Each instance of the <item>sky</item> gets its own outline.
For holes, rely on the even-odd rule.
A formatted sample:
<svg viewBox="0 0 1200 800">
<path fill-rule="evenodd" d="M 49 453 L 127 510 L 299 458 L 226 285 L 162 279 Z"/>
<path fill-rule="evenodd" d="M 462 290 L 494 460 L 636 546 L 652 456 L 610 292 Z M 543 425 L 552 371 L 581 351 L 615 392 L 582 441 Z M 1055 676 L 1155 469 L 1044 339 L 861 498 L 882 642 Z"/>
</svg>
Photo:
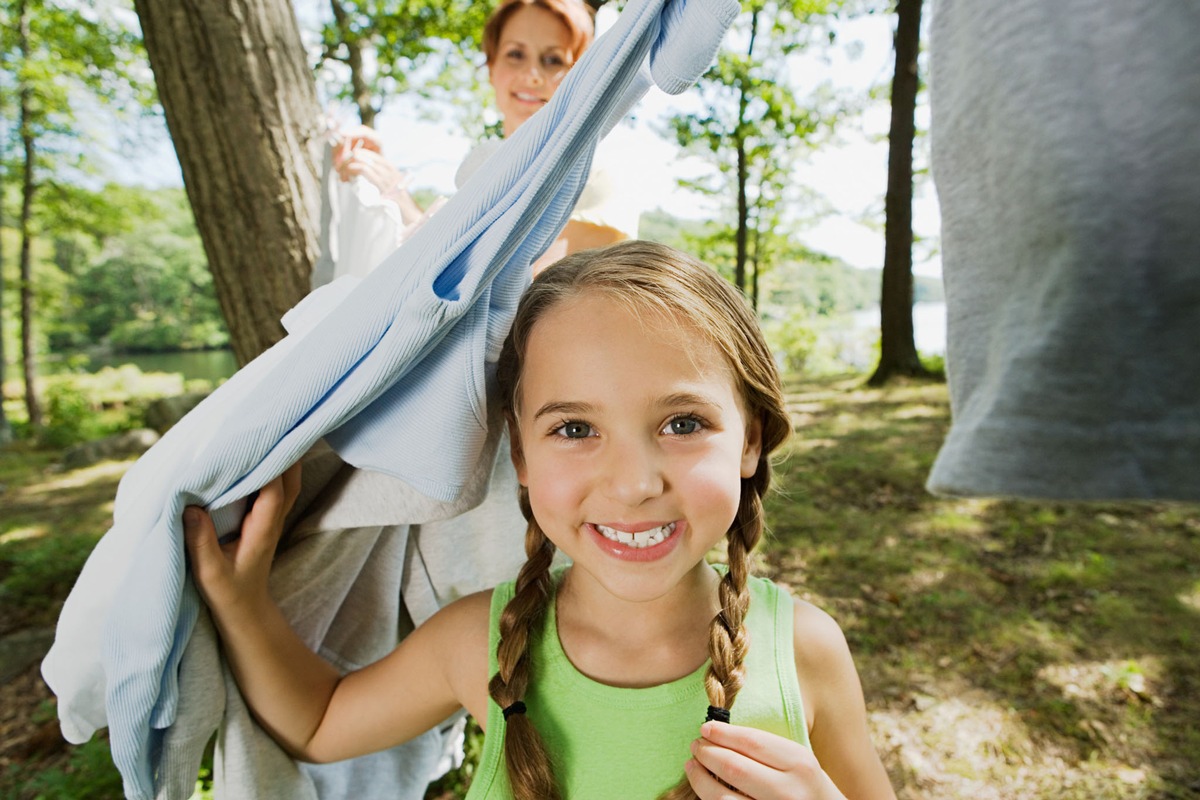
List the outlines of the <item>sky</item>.
<svg viewBox="0 0 1200 800">
<path fill-rule="evenodd" d="M 882 101 L 859 118 L 844 122 L 836 144 L 825 145 L 800 165 L 795 182 L 816 190 L 831 205 L 831 212 L 821 223 L 800 232 L 799 238 L 811 248 L 836 256 L 857 267 L 881 268 L 883 256 L 882 210 L 887 170 L 887 135 L 890 110 Z M 700 218 L 713 211 L 705 199 L 677 187 L 677 177 L 694 178 L 708 167 L 695 157 L 681 157 L 678 148 L 655 131 L 666 117 L 687 107 L 687 93 L 677 99 L 653 88 L 636 109 L 637 122 L 621 126 L 614 132 L 652 208 L 657 206 L 681 218 Z M 812 56 L 793 65 L 792 81 L 805 92 L 828 80 L 840 89 L 865 93 L 874 85 L 890 83 L 893 68 L 892 15 L 876 15 L 840 24 L 837 38 L 844 45 L 823 56 Z M 377 122 L 386 142 L 398 144 L 389 151 L 399 165 L 413 173 L 415 186 L 428 186 L 442 193 L 453 192 L 453 173 L 472 142 L 450 125 L 420 121 L 417 109 L 403 97 L 387 103 Z M 932 184 L 927 180 L 915 187 L 914 228 L 918 238 L 936 240 L 940 220 Z M 914 251 L 914 272 L 921 275 L 940 276 L 940 262 L 918 246 Z M 918 107 L 918 128 L 928 128 L 928 106 Z M 602 10 L 597 22 L 601 33 L 615 15 Z M 858 219 L 874 216 L 875 226 L 863 225 Z M 920 143 L 917 155 L 920 164 L 926 160 Z"/>
<path fill-rule="evenodd" d="M 886 184 L 888 107 L 881 101 L 860 116 L 843 122 L 833 143 L 822 146 L 799 164 L 793 181 L 821 195 L 831 211 L 821 221 L 800 230 L 797 237 L 810 248 L 836 256 L 855 267 L 881 268 L 883 255 L 882 206 Z M 714 211 L 705 199 L 678 187 L 677 178 L 695 177 L 708 167 L 697 158 L 681 156 L 676 146 L 657 133 L 668 115 L 687 109 L 688 93 L 675 99 L 653 88 L 636 109 L 636 121 L 613 131 L 648 200 L 647 207 L 659 207 L 681 218 L 700 218 Z M 452 122 L 428 122 L 413 98 L 391 97 L 376 122 L 386 144 L 385 152 L 402 168 L 413 174 L 413 187 L 427 187 L 446 195 L 453 191 L 453 173 L 472 143 Z M 790 80 L 804 93 L 827 81 L 840 90 L 864 93 L 873 85 L 888 85 L 893 70 L 892 15 L 875 15 L 839 24 L 837 31 L 840 47 L 823 49 L 821 56 L 809 56 L 792 64 Z M 914 273 L 921 275 L 941 275 L 935 248 L 939 224 L 936 198 L 930 180 L 917 180 L 914 201 L 914 231 L 918 239 L 933 243 L 914 249 Z M 146 158 L 121 164 L 121 172 L 138 183 L 180 185 L 178 165 L 165 133 L 147 138 Z M 318 0 L 294 0 L 302 29 L 315 30 L 326 5 Z M 928 106 L 922 102 L 917 111 L 918 130 L 928 129 Z M 916 155 L 918 168 L 927 164 L 927 144 L 919 141 Z M 602 32 L 616 14 L 602 9 L 597 28 Z M 354 112 L 347 106 L 334 111 L 339 118 L 352 123 Z"/>
</svg>

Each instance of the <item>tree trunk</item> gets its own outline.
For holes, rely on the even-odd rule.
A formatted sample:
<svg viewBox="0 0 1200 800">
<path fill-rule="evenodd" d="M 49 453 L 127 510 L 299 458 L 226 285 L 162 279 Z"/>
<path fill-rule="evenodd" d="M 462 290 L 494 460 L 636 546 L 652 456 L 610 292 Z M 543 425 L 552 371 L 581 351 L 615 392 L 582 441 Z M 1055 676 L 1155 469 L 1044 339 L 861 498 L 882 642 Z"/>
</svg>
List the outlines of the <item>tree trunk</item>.
<svg viewBox="0 0 1200 800">
<path fill-rule="evenodd" d="M 748 210 L 747 193 L 748 173 L 746 149 L 744 140 L 740 138 L 737 141 L 737 227 L 735 237 L 736 248 L 735 273 L 735 284 L 741 292 L 746 293 L 746 269 L 748 253 Z"/>
<path fill-rule="evenodd" d="M 752 308 L 757 311 L 759 307 L 759 274 L 761 250 L 761 220 L 756 218 L 754 233 L 754 241 L 753 256 L 751 260 L 752 271 L 750 299 Z"/>
<path fill-rule="evenodd" d="M 189 197 L 237 358 L 244 364 L 283 336 L 279 317 L 308 292 L 312 265 L 318 255 L 319 169 L 324 124 L 293 11 L 288 0 L 227 0 L 221 3 L 181 3 L 176 0 L 135 0 L 148 54 Z"/>
<path fill-rule="evenodd" d="M 19 91 L 19 132 L 23 148 L 22 202 L 19 223 L 20 246 L 19 263 L 20 330 L 25 401 L 30 429 L 35 430 L 42 426 L 42 415 L 36 387 L 36 356 L 33 332 L 33 323 L 32 232 L 31 227 L 33 200 L 36 189 L 34 177 L 36 150 L 31 121 L 32 91 L 24 84 Z M 29 24 L 25 3 L 18 5 L 18 40 L 22 56 L 27 62 L 29 58 Z"/>
<path fill-rule="evenodd" d="M 370 88 L 366 79 L 362 42 L 353 32 L 349 20 L 340 0 L 331 0 L 330 4 L 341 42 L 347 49 L 347 56 L 345 62 L 349 68 L 353 99 L 363 125 L 371 127 L 375 125 L 376 110 L 372 103 Z"/>
<path fill-rule="evenodd" d="M 912 258 L 912 210 L 913 180 L 912 154 L 915 130 L 915 106 L 919 86 L 918 69 L 922 0 L 898 0 L 897 9 L 898 22 L 895 37 L 895 68 L 891 99 L 888 182 L 885 203 L 885 251 L 881 297 L 881 351 L 879 365 L 869 380 L 870 385 L 881 385 L 894 375 L 926 376 L 930 374 L 920 362 L 915 345 L 912 316 L 913 294 Z"/>
<path fill-rule="evenodd" d="M 36 352 L 33 330 L 34 305 L 31 246 L 32 242 L 31 220 L 33 199 L 36 188 L 33 178 L 33 169 L 36 152 L 32 136 L 22 135 L 25 161 L 22 189 L 22 203 L 19 223 L 20 239 L 19 272 L 20 324 L 21 351 L 25 401 L 29 425 L 33 430 L 42 426 L 42 413 L 36 387 Z M 22 96 L 22 118 L 26 115 L 25 92 Z"/>
<path fill-rule="evenodd" d="M 3 391 L 6 375 L 6 360 L 3 331 L 3 303 L 0 301 L 0 447 L 12 441 L 12 429 L 4 409 L 4 398 Z M 0 298 L 4 297 L 4 266 L 2 236 L 0 234 Z M 0 231 L 3 231 L 3 203 L 0 199 Z M 3 187 L 0 183 L 0 197 L 2 197 Z"/>
</svg>

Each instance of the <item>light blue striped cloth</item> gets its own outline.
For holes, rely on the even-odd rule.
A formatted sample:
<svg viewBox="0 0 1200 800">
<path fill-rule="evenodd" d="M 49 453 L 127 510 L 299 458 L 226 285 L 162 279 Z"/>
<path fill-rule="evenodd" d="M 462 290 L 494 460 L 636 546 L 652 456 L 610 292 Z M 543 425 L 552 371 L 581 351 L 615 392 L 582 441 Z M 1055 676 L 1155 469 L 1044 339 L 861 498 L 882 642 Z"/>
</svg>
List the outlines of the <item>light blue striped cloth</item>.
<svg viewBox="0 0 1200 800">
<path fill-rule="evenodd" d="M 114 761 L 124 777 L 127 798 L 153 798 L 160 733 L 176 719 L 178 665 L 201 602 L 186 576 L 180 514 L 192 503 L 212 508 L 219 530 L 235 530 L 247 496 L 287 468 L 323 436 L 352 465 L 391 474 L 436 499 L 453 499 L 474 467 L 484 440 L 486 382 L 533 262 L 560 233 L 585 182 L 596 143 L 649 86 L 643 64 L 656 85 L 671 94 L 685 90 L 705 71 L 740 6 L 733 0 L 631 0 L 611 30 L 597 40 L 563 82 L 550 103 L 507 140 L 504 146 L 424 228 L 349 292 L 341 282 L 299 306 L 287 338 L 243 369 L 182 421 L 129 470 L 118 491 L 112 528 L 96 547 L 62 612 L 53 648 L 43 663 L 43 676 L 57 695 L 64 736 L 78 743 L 108 724 Z M 312 309 L 345 292 L 327 313 Z"/>
</svg>

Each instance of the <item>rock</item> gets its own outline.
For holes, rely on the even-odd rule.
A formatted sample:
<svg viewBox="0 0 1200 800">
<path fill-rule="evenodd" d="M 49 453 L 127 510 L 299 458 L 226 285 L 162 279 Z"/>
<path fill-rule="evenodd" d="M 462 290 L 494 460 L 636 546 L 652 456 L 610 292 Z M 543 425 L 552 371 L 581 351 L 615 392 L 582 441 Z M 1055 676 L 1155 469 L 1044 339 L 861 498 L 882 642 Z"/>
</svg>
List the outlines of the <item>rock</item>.
<svg viewBox="0 0 1200 800">
<path fill-rule="evenodd" d="M 193 392 L 175 396 L 162 398 L 152 402 L 148 405 L 144 415 L 146 424 L 160 434 L 164 433 L 203 400 L 208 394 L 204 392 Z"/>
<path fill-rule="evenodd" d="M 0 683 L 6 683 L 22 673 L 31 665 L 44 658 L 54 640 L 55 628 L 45 628 L 43 629 L 29 629 L 18 631 L 0 638 Z"/>
<path fill-rule="evenodd" d="M 139 455 L 149 449 L 159 438 L 159 432 L 147 428 L 143 428 L 125 432 L 101 439 L 83 443 L 69 448 L 63 456 L 63 466 L 67 469 L 76 469 L 94 464 L 104 460 L 125 458 L 134 455 Z"/>
</svg>

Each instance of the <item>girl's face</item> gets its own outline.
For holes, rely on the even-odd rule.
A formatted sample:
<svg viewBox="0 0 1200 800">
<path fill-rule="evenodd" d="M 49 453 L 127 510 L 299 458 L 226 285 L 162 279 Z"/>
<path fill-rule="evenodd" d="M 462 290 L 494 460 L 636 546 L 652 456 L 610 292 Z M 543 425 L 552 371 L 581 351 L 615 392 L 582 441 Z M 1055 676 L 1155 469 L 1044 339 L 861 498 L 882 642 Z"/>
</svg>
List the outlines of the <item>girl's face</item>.
<svg viewBox="0 0 1200 800">
<path fill-rule="evenodd" d="M 509 17 L 501 30 L 495 57 L 489 67 L 489 77 L 494 90 L 498 109 L 503 118 L 504 135 L 508 137 L 525 121 L 548 102 L 575 59 L 575 54 L 570 51 L 572 38 L 570 30 L 560 18 L 548 10 L 539 6 L 528 5 L 520 8 Z"/>
<path fill-rule="evenodd" d="M 513 456 L 520 482 L 528 488 L 533 514 L 550 540 L 574 560 L 573 580 L 593 580 L 614 596 L 635 603 L 664 597 L 686 577 L 702 567 L 706 553 L 727 533 L 739 506 L 741 479 L 755 474 L 760 450 L 760 425 L 748 422 L 731 370 L 723 354 L 688 324 L 654 311 L 637 314 L 626 305 L 596 292 L 560 303 L 536 323 L 527 344 Z"/>
</svg>

